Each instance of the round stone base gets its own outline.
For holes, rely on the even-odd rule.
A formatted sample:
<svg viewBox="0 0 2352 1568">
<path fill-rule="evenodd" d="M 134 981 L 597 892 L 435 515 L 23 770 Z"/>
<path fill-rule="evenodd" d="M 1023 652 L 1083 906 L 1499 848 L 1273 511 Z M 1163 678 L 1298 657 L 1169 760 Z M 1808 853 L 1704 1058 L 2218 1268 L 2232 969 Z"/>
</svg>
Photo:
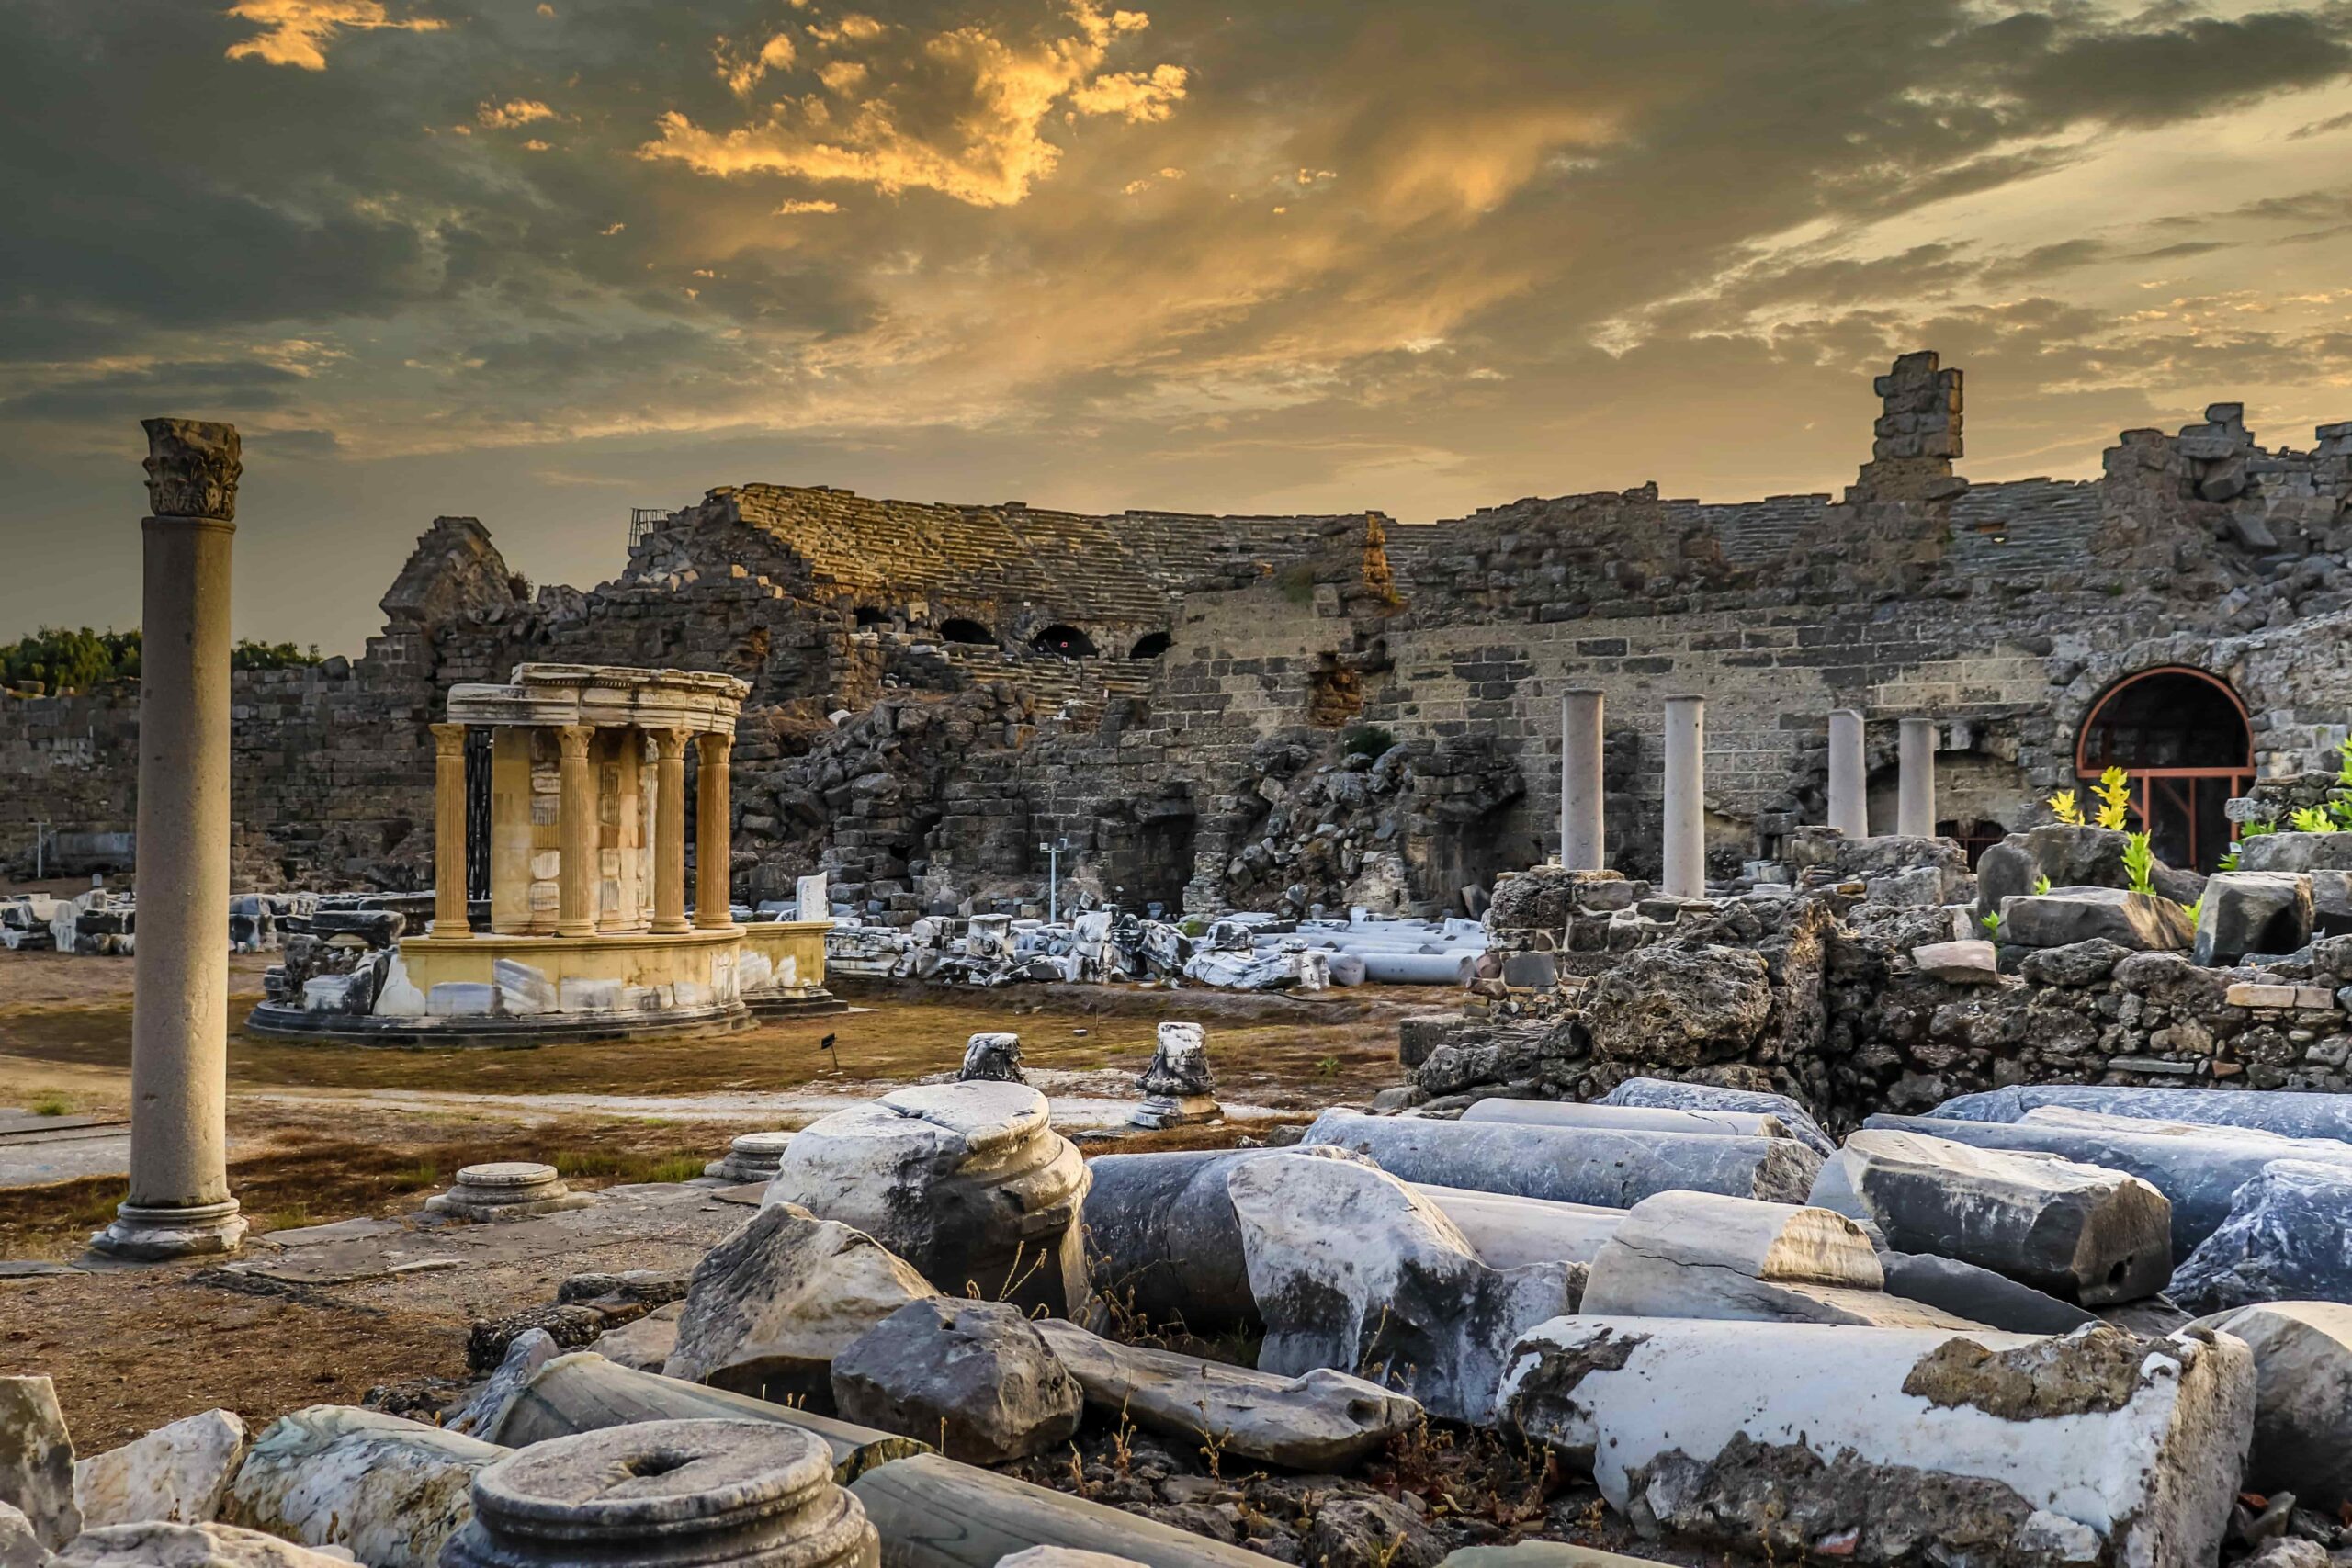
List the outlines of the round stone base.
<svg viewBox="0 0 2352 1568">
<path fill-rule="evenodd" d="M 588 1206 L 595 1201 L 588 1194 L 571 1194 L 553 1166 L 512 1160 L 462 1168 L 450 1191 L 426 1200 L 425 1208 L 431 1212 L 471 1221 L 493 1223 L 526 1219 Z"/>
<path fill-rule="evenodd" d="M 1165 1097 L 1148 1097 L 1130 1115 L 1130 1124 L 1140 1128 L 1156 1129 L 1201 1124 L 1223 1120 L 1222 1107 L 1213 1098 L 1206 1096 Z"/>
<path fill-rule="evenodd" d="M 126 1201 L 119 1206 L 115 1221 L 91 1237 L 91 1249 L 107 1257 L 142 1261 L 158 1261 L 187 1257 L 227 1254 L 238 1250 L 249 1226 L 237 1201 L 232 1199 L 215 1204 L 183 1207 L 140 1207 Z"/>
<path fill-rule="evenodd" d="M 763 1132 L 743 1134 L 732 1140 L 728 1156 L 706 1166 L 705 1173 L 707 1178 L 723 1179 L 739 1184 L 769 1180 L 777 1174 L 782 1155 L 795 1134 L 786 1132 Z"/>
</svg>

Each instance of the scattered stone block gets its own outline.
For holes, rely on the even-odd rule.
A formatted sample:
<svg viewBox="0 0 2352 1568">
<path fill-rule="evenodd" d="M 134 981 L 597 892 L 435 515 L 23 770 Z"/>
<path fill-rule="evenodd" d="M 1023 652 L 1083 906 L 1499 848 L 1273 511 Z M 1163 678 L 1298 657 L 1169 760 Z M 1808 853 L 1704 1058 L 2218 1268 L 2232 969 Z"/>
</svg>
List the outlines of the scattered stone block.
<svg viewBox="0 0 2352 1568">
<path fill-rule="evenodd" d="M 1592 989 L 1589 1005 L 1594 1052 L 1604 1058 L 1685 1066 L 1744 1055 L 1758 1042 L 1770 1014 L 1771 996 L 1767 964 L 1760 954 L 1747 948 L 1692 945 L 1645 947 L 1634 952 L 1606 972 Z"/>
<path fill-rule="evenodd" d="M 2267 1495 L 2290 1491 L 2301 1505 L 2333 1516 L 2352 1499 L 2352 1306 L 2335 1302 L 2290 1301 L 2255 1304 L 2200 1319 L 2196 1325 L 2237 1337 L 2252 1348 L 2256 1379 L 2256 1404 L 2253 1445 L 2245 1483 L 2245 1488 Z"/>
<path fill-rule="evenodd" d="M 344 1547 L 368 1568 L 434 1568 L 444 1544 L 472 1515 L 471 1488 L 475 1475 L 508 1451 L 479 1439 L 375 1411 L 319 1404 L 277 1418 L 255 1438 L 222 1504 L 222 1521 L 315 1547 Z"/>
<path fill-rule="evenodd" d="M 1767 1113 L 1713 1110 L 1635 1107 L 1575 1101 L 1489 1098 L 1474 1102 L 1459 1118 L 1464 1122 L 1488 1122 L 1544 1126 L 1592 1127 L 1607 1130 L 1671 1132 L 1701 1136 L 1783 1137 L 1791 1135 L 1782 1122 Z"/>
<path fill-rule="evenodd" d="M 2199 1089 L 2061 1084 L 2014 1087 L 1959 1096 L 1935 1107 L 1934 1118 L 1979 1122 L 2016 1122 L 2037 1107 L 2070 1107 L 2112 1116 L 2261 1131 L 2290 1138 L 2352 1141 L 2352 1095 L 2276 1090 L 2258 1093 L 2234 1093 Z"/>
<path fill-rule="evenodd" d="M 248 1446 L 249 1436 L 243 1421 L 229 1410 L 214 1409 L 159 1427 L 126 1445 L 79 1461 L 74 1472 L 74 1495 L 85 1529 L 139 1523 L 207 1524 L 215 1518 Z"/>
<path fill-rule="evenodd" d="M 1650 1077 L 1633 1077 L 1621 1083 L 1595 1101 L 1599 1104 L 1747 1111 L 1773 1115 L 1795 1137 L 1826 1156 L 1838 1147 L 1802 1104 L 1787 1095 Z"/>
<path fill-rule="evenodd" d="M 1207 1122 L 1223 1119 L 1216 1097 L 1203 1027 L 1196 1023 L 1170 1021 L 1158 1024 L 1154 1060 L 1136 1083 L 1147 1097 L 1129 1118 L 1134 1125 L 1152 1129 Z"/>
<path fill-rule="evenodd" d="M 510 1161 L 476 1165 L 461 1168 L 450 1191 L 428 1199 L 424 1207 L 431 1212 L 478 1223 L 511 1222 L 589 1206 L 596 1201 L 588 1194 L 571 1194 L 554 1166 L 525 1161 Z"/>
<path fill-rule="evenodd" d="M 2170 1203 L 2158 1190 L 2135 1178 L 2097 1166 L 1996 1150 L 1908 1133 L 1867 1130 L 1856 1133 L 1825 1167 L 1812 1191 L 1814 1202 L 1873 1224 L 1894 1249 L 1949 1257 L 1991 1269 L 2043 1291 L 2093 1306 L 2139 1299 L 2162 1290 L 2172 1270 Z"/>
<path fill-rule="evenodd" d="M 215 1523 L 143 1522 L 87 1529 L 62 1552 L 49 1561 L 48 1568 L 347 1568 L 353 1558 L 303 1546 L 255 1530 Z"/>
<path fill-rule="evenodd" d="M 2195 933 L 2182 907 L 2160 896 L 2099 886 L 2054 887 L 2049 894 L 2015 896 L 2002 899 L 1999 937 L 2002 942 L 2023 947 L 2053 948 L 2100 939 L 2134 951 L 2189 949 Z"/>
<path fill-rule="evenodd" d="M 2320 870 L 2352 871 L 2352 834 L 2338 832 L 2313 833 L 2294 831 L 2278 831 L 2243 839 L 2239 845 L 2238 870 L 2242 873 L 2308 873 Z"/>
<path fill-rule="evenodd" d="M 908 1303 L 938 1293 L 913 1268 L 863 1233 L 786 1203 L 764 1208 L 704 1257 L 695 1272 L 678 1325 L 675 1347 L 662 1371 L 669 1376 L 767 1397 L 799 1397 L 823 1406 L 831 1404 L 830 1364 L 841 1349 Z"/>
<path fill-rule="evenodd" d="M 513 1338 L 497 1369 L 463 1409 L 444 1423 L 446 1429 L 471 1435 L 482 1435 L 498 1427 L 507 1407 L 538 1370 L 563 1352 L 563 1348 L 546 1329 L 533 1328 Z"/>
<path fill-rule="evenodd" d="M 82 1529 L 83 1521 L 75 1498 L 75 1458 L 71 1438 L 51 1379 L 44 1376 L 0 1376 L 0 1499 L 25 1514 L 45 1548 L 60 1549 Z"/>
<path fill-rule="evenodd" d="M 1494 1389 L 1509 1347 L 1520 1333 L 1548 1317 L 1574 1310 L 1577 1280 L 1565 1264 L 1537 1264 L 1509 1270 L 1490 1269 L 1444 1213 L 1392 1175 L 1346 1159 L 1285 1153 L 1232 1167 L 1226 1180 L 1240 1227 L 1250 1283 L 1268 1329 L 1257 1360 L 1261 1371 L 1289 1376 L 1326 1367 L 1402 1388 L 1437 1415 L 1475 1423 L 1491 1418 Z"/>
<path fill-rule="evenodd" d="M 2224 1000 L 2228 1006 L 2254 1009 L 2292 1009 L 2298 1005 L 2299 987 L 2290 984 L 2250 982 L 2235 982 L 2228 986 Z"/>
<path fill-rule="evenodd" d="M 742 1420 L 649 1421 L 556 1438 L 503 1458 L 475 1477 L 473 1517 L 447 1545 L 440 1560 L 445 1568 L 572 1568 L 583 1562 L 623 1562 L 647 1566 L 773 1563 L 787 1568 L 876 1568 L 879 1541 L 859 1502 L 835 1481 L 831 1455 L 821 1439 L 789 1427 Z"/>
<path fill-rule="evenodd" d="M 994 1081 L 1022 1084 L 1027 1082 L 1021 1069 L 1020 1036 L 1015 1032 L 989 1032 L 970 1034 L 958 1077 L 958 1081 Z"/>
<path fill-rule="evenodd" d="M 1623 1208 L 1662 1190 L 1689 1190 L 1775 1201 L 1802 1201 L 1820 1167 L 1820 1156 L 1797 1139 L 1692 1135 L 1668 1133 L 1367 1116 L 1336 1109 L 1319 1116 L 1301 1140 L 1306 1145 L 1329 1145 L 1369 1156 L 1379 1167 L 1407 1180 L 1565 1201 Z"/>
<path fill-rule="evenodd" d="M 910 1264 L 942 1291 L 984 1299 L 1006 1299 L 1063 1315 L 1085 1298 L 1084 1250 L 1078 1215 L 1089 1184 L 1085 1162 L 1072 1144 L 1050 1130 L 1045 1096 L 1023 1084 L 970 1081 L 896 1089 L 876 1101 L 827 1116 L 801 1131 L 785 1152 L 765 1201 L 796 1204 L 863 1232 Z"/>
<path fill-rule="evenodd" d="M 796 1134 L 788 1132 L 768 1131 L 741 1134 L 731 1140 L 727 1156 L 705 1167 L 705 1176 L 738 1184 L 770 1181 L 778 1172 L 783 1154 Z"/>
<path fill-rule="evenodd" d="M 954 1568 L 1001 1561 L 1006 1555 L 1043 1545 L 1134 1560 L 1159 1568 L 1268 1568 L 1266 1556 L 1130 1513 L 930 1453 L 883 1464 L 861 1476 L 852 1486 L 889 1551 L 889 1568 Z"/>
<path fill-rule="evenodd" d="M 12 1504 L 0 1501 L 0 1568 L 47 1568 L 52 1560 L 28 1517 Z"/>
<path fill-rule="evenodd" d="M 1509 1269 L 1538 1262 L 1564 1262 L 1589 1266 L 1624 1219 L 1628 1211 L 1424 1184 L 1409 1184 L 1415 1192 L 1435 1203 L 1472 1243 L 1479 1257 L 1491 1268 Z"/>
<path fill-rule="evenodd" d="M 1004 1303 L 934 1298 L 910 1303 L 838 1352 L 831 1365 L 831 1384 L 836 1408 L 845 1419 L 918 1438 L 967 1463 L 997 1464 L 1059 1447 L 1077 1430 L 1084 1401 L 1078 1382 L 1020 1310 Z"/>
<path fill-rule="evenodd" d="M 1319 1367 L 1290 1378 L 1102 1338 L 1073 1324 L 1046 1317 L 1033 1325 L 1078 1382 L 1091 1404 L 1130 1419 L 1142 1427 L 1197 1442 L 1214 1438 L 1225 1453 L 1306 1472 L 1342 1472 L 1419 1421 L 1422 1410 L 1417 1401 L 1347 1373 Z"/>
<path fill-rule="evenodd" d="M 2211 1313 L 2267 1301 L 2352 1302 L 2352 1166 L 2314 1164 L 2297 1158 L 2281 1158 L 2264 1166 L 2259 1174 L 2237 1190 L 2226 1218 L 2176 1269 L 2166 1293 L 2192 1313 Z"/>
<path fill-rule="evenodd" d="M 2030 1334 L 2064 1334 L 2098 1320 L 2089 1311 L 1984 1269 L 1952 1258 L 1892 1251 L 1880 1252 L 1888 1294 L 1926 1304 L 1958 1318 L 2003 1331 Z"/>
<path fill-rule="evenodd" d="M 2143 1338 L 2102 1324 L 2060 1338 L 1976 1333 L 1576 1316 L 1544 1325 L 1516 1348 L 1501 1392 L 1505 1409 L 1522 1434 L 1589 1462 L 1605 1497 L 1646 1533 L 1664 1530 L 1712 1546 L 1790 1556 L 1832 1554 L 1871 1565 L 1912 1562 L 1922 1540 L 1952 1561 L 2018 1564 L 2094 1561 L 2168 1568 L 2203 1568 L 2217 1553 L 2253 1431 L 2255 1380 L 2251 1352 L 2226 1337 Z"/>
<path fill-rule="evenodd" d="M 684 1304 L 683 1301 L 667 1303 L 644 1316 L 600 1334 L 587 1348 L 622 1367 L 659 1373 L 675 1351 Z"/>
<path fill-rule="evenodd" d="M 2193 961 L 2201 965 L 2233 963 L 2245 955 L 2295 953 L 2312 940 L 2315 912 L 2310 875 L 2287 872 L 2220 872 L 2209 878 L 2200 904 L 2192 952 Z"/>
<path fill-rule="evenodd" d="M 1923 945 L 1911 950 L 1912 964 L 1927 977 L 1950 984 L 1997 984 L 2000 980 L 1996 948 L 1991 942 L 1979 939 L 1965 939 Z"/>
</svg>

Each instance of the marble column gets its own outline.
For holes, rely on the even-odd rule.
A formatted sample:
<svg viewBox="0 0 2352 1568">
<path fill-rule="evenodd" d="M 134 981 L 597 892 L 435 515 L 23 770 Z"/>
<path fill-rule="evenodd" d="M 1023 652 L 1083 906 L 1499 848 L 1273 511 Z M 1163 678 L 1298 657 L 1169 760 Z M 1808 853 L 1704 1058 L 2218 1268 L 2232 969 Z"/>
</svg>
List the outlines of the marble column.
<svg viewBox="0 0 2352 1568">
<path fill-rule="evenodd" d="M 1697 696 L 1674 696 L 1666 700 L 1664 746 L 1663 891 L 1669 895 L 1694 898 L 1705 897 L 1704 754 L 1703 699 Z"/>
<path fill-rule="evenodd" d="M 1864 718 L 1858 709 L 1836 709 L 1828 715 L 1827 825 L 1840 831 L 1848 840 L 1860 840 L 1869 837 Z"/>
<path fill-rule="evenodd" d="M 471 937 L 468 911 L 466 724 L 443 723 L 431 726 L 435 747 L 435 913 L 428 933 L 435 940 L 463 940 Z"/>
<path fill-rule="evenodd" d="M 732 927 L 730 902 L 731 811 L 729 780 L 732 735 L 706 733 L 698 736 L 697 854 L 695 926 L 699 929 L 722 930 Z"/>
<path fill-rule="evenodd" d="M 680 934 L 692 929 L 685 916 L 685 778 L 684 755 L 688 734 L 677 728 L 652 731 L 657 752 L 657 785 L 653 829 L 655 865 L 654 933 Z"/>
<path fill-rule="evenodd" d="M 535 728 L 503 724 L 491 729 L 492 814 L 490 843 L 491 932 L 496 935 L 530 935 L 536 924 L 532 902 L 535 849 L 533 751 Z"/>
<path fill-rule="evenodd" d="M 1561 864 L 1570 870 L 1601 870 L 1605 864 L 1603 799 L 1603 694 L 1593 689 L 1568 692 L 1562 700 Z"/>
<path fill-rule="evenodd" d="M 146 1260 L 235 1251 L 248 1227 L 226 1179 L 225 1123 L 231 823 L 231 558 L 236 488 L 242 472 L 240 435 L 232 424 L 154 418 L 145 422 L 150 514 L 143 522 L 139 788 L 135 842 L 139 923 L 134 971 L 129 1192 L 109 1226 L 91 1238 L 96 1251 Z"/>
<path fill-rule="evenodd" d="M 582 937 L 594 935 L 598 828 L 595 778 L 588 758 L 594 730 L 589 726 L 564 726 L 554 730 L 560 749 L 559 802 L 560 842 L 557 936 Z"/>
<path fill-rule="evenodd" d="M 1938 745 L 1937 727 L 1931 718 L 1906 718 L 1901 720 L 1898 745 L 1898 806 L 1896 831 L 1903 836 L 1933 837 L 1936 829 L 1935 757 Z"/>
</svg>

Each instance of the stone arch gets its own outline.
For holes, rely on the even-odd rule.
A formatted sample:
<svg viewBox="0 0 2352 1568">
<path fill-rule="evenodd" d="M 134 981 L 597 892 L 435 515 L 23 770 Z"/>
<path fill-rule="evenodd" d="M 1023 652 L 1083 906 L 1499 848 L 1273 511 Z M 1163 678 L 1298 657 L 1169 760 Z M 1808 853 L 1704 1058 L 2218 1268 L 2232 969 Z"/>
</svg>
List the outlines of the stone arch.
<svg viewBox="0 0 2352 1568">
<path fill-rule="evenodd" d="M 1170 634 L 1165 631 L 1153 631 L 1143 636 L 1130 648 L 1127 657 L 1132 660 L 1160 659 L 1170 651 L 1173 642 Z"/>
<path fill-rule="evenodd" d="M 1056 623 L 1039 631 L 1031 640 L 1031 647 L 1036 652 L 1070 659 L 1097 657 L 1098 650 L 1091 639 L 1080 629 L 1066 624 Z"/>
<path fill-rule="evenodd" d="M 2226 799 L 2244 793 L 2256 773 L 2253 733 L 2245 704 L 2227 680 L 2192 665 L 2170 663 L 2132 671 L 2110 682 L 2087 705 L 2075 733 L 2075 774 L 2086 785 L 2112 765 L 2132 774 L 2132 826 L 2150 832 L 2155 855 L 2168 864 L 2209 872 L 2227 848 L 2233 830 L 2222 809 Z"/>
<path fill-rule="evenodd" d="M 980 646 L 995 646 L 998 640 L 991 629 L 983 624 L 967 617 L 953 617 L 942 623 L 939 629 L 940 635 L 947 642 Z"/>
</svg>

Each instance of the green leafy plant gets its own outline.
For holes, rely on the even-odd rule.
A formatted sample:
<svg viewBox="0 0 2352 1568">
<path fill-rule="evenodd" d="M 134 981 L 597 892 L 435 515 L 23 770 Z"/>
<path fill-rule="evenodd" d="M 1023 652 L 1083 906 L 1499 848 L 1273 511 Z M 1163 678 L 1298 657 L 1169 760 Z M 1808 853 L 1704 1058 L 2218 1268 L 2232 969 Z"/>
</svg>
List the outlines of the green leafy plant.
<svg viewBox="0 0 2352 1568">
<path fill-rule="evenodd" d="M 2185 905 L 2180 906 L 2192 925 L 2199 923 L 2201 919 L 2201 913 L 2205 898 L 2201 893 L 2197 898 Z"/>
<path fill-rule="evenodd" d="M 2352 800 L 2340 796 L 2331 799 L 2324 808 L 2339 830 L 2352 830 Z"/>
<path fill-rule="evenodd" d="M 1988 938 L 1996 938 L 2003 917 L 1996 911 L 1979 917 L 1979 923 Z"/>
<path fill-rule="evenodd" d="M 2238 869 L 2240 846 L 2233 842 L 2216 862 L 2216 874 L 2234 872 Z"/>
<path fill-rule="evenodd" d="M 2338 747 L 2339 760 L 2338 784 L 2346 787 L 2352 787 L 2352 735 Z"/>
<path fill-rule="evenodd" d="M 2154 856 L 2148 834 L 2144 832 L 2129 834 L 2123 856 L 2123 866 L 2128 878 L 2130 890 L 2137 894 L 2152 894 L 2155 891 L 2153 883 Z"/>
<path fill-rule="evenodd" d="M 2335 820 L 2324 808 L 2308 807 L 2298 807 L 2290 814 L 2290 822 L 2293 831 L 2308 833 L 2328 833 L 2339 830 Z"/>
<path fill-rule="evenodd" d="M 2041 874 L 2036 877 L 2031 888 L 2034 896 L 2046 896 L 2052 891 L 2052 883 L 2047 874 Z"/>
<path fill-rule="evenodd" d="M 2061 824 L 2078 827 L 2086 825 L 2084 817 L 2075 790 L 2061 790 L 2048 797 L 2047 805 Z"/>
<path fill-rule="evenodd" d="M 2099 802 L 2095 819 L 2098 828 L 2121 831 L 2127 825 L 2129 800 L 2129 774 L 2120 767 L 2110 766 L 2103 772 L 2093 791 Z"/>
<path fill-rule="evenodd" d="M 1392 748 L 1396 742 L 1392 731 L 1378 726 L 1366 725 L 1357 727 L 1347 733 L 1342 741 L 1346 754 L 1361 755 L 1375 759 Z"/>
</svg>

